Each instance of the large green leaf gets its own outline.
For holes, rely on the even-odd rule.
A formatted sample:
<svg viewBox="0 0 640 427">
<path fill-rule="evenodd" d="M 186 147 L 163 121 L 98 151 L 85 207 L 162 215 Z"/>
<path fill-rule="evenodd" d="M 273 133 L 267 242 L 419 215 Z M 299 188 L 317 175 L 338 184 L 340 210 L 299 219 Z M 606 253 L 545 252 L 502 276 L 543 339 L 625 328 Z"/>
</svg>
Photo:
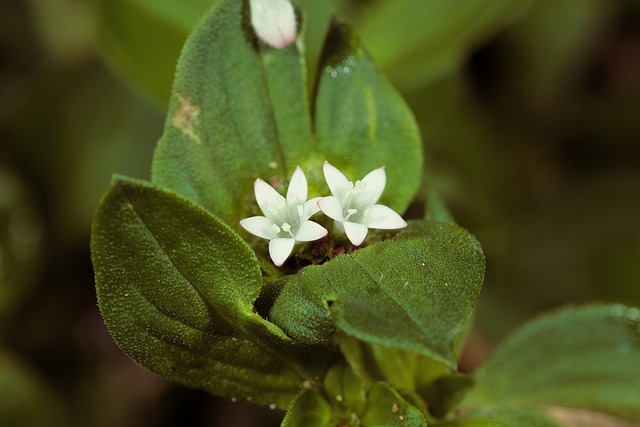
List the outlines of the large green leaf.
<svg viewBox="0 0 640 427">
<path fill-rule="evenodd" d="M 298 392 L 302 383 L 318 373 L 310 368 L 313 362 L 276 327 L 262 319 L 252 308 L 261 288 L 261 273 L 256 258 L 249 248 L 229 227 L 192 202 L 139 181 L 116 178 L 96 212 L 92 233 L 92 251 L 99 305 L 110 333 L 123 350 L 139 363 L 166 378 L 222 396 L 242 398 L 265 404 L 275 403 L 283 408 Z"/>
<path fill-rule="evenodd" d="M 158 145 L 153 162 L 153 181 L 174 191 L 202 205 L 230 224 L 236 224 L 247 212 L 247 197 L 252 195 L 252 182 L 258 177 L 282 185 L 297 165 L 303 161 L 313 148 L 306 90 L 306 77 L 304 64 L 295 44 L 282 49 L 273 49 L 258 41 L 250 25 L 248 1 L 225 0 L 220 2 L 192 34 L 185 45 L 178 64 L 164 133 Z"/>
<path fill-rule="evenodd" d="M 466 58 L 470 50 L 495 34 L 523 12 L 531 2 L 527 0 L 461 0 L 453 2 L 449 0 L 388 0 L 374 3 L 358 22 L 358 28 L 363 35 L 374 56 L 396 85 L 406 90 L 415 88 L 456 70 Z"/>
<path fill-rule="evenodd" d="M 381 201 L 399 212 L 403 212 L 414 197 L 420 182 L 422 159 L 422 146 L 419 132 L 412 113 L 404 101 L 380 71 L 366 51 L 351 25 L 334 21 L 328 35 L 322 57 L 315 106 L 315 129 L 318 141 L 315 147 L 316 153 L 340 168 L 351 180 L 360 179 L 368 172 L 383 165 L 387 167 L 387 187 L 394 190 L 383 193 Z"/>
<path fill-rule="evenodd" d="M 616 305 L 598 305 L 575 308 L 568 308 L 532 321 L 509 338 L 487 361 L 476 374 L 477 387 L 469 395 L 465 402 L 465 406 L 508 405 L 534 405 L 574 407 L 609 413 L 640 421 L 640 309 Z"/>
<path fill-rule="evenodd" d="M 457 338 L 464 328 L 476 302 L 484 274 L 484 259 L 478 242 L 464 230 L 452 224 L 432 222 L 414 222 L 394 239 L 374 244 L 348 255 L 340 256 L 322 265 L 309 267 L 296 274 L 281 279 L 282 290 L 271 309 L 270 318 L 296 340 L 309 344 L 328 343 L 334 333 L 334 326 L 347 335 L 376 345 L 415 352 L 430 357 L 452 368 L 456 366 L 455 348 Z"/>
</svg>

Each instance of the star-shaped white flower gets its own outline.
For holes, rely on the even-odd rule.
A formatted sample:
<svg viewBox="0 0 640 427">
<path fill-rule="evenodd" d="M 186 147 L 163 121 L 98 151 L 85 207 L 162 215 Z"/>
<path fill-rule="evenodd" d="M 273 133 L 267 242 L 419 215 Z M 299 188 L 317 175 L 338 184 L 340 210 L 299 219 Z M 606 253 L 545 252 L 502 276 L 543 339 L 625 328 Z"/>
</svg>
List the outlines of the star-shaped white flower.
<svg viewBox="0 0 640 427">
<path fill-rule="evenodd" d="M 251 22 L 257 35 L 264 41 L 271 46 L 277 48 L 283 48 L 290 44 L 295 40 L 296 34 L 296 19 L 294 9 L 291 3 L 287 0 L 250 0 L 251 12 Z"/>
<path fill-rule="evenodd" d="M 384 167 L 376 169 L 367 174 L 363 179 L 354 183 L 350 181 L 336 168 L 325 161 L 323 169 L 326 181 L 331 191 L 332 196 L 321 198 L 318 205 L 322 212 L 334 220 L 338 231 L 344 231 L 353 245 L 358 246 L 364 241 L 369 229 L 398 229 L 408 226 L 400 215 L 387 206 L 376 204 L 382 193 L 386 184 L 386 175 Z"/>
<path fill-rule="evenodd" d="M 327 235 L 327 229 L 308 219 L 319 210 L 318 203 L 320 196 L 307 201 L 307 181 L 302 169 L 298 166 L 292 176 L 287 192 L 286 198 L 281 195 L 271 186 L 259 178 L 254 181 L 254 190 L 257 203 L 264 215 L 247 218 L 240 221 L 240 225 L 252 234 L 269 240 L 269 255 L 276 266 L 281 266 L 290 255 L 296 242 L 304 242 L 317 240 Z"/>
</svg>

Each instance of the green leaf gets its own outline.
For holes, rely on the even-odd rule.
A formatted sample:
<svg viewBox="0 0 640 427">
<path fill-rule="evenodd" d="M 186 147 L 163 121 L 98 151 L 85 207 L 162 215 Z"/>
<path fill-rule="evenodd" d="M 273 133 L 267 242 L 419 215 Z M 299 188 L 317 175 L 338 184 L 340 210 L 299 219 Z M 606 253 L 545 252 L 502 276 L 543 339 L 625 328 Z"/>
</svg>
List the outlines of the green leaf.
<svg viewBox="0 0 640 427">
<path fill-rule="evenodd" d="M 184 0 L 177 2 L 173 0 L 99 0 L 98 5 L 98 38 L 100 45 L 108 60 L 119 71 L 148 92 L 157 100 L 164 103 L 169 98 L 176 61 L 189 32 L 198 19 L 218 0 Z"/>
<path fill-rule="evenodd" d="M 508 405 L 549 405 L 589 409 L 594 411 L 609 413 L 640 421 L 640 317 L 640 309 L 616 305 L 598 305 L 576 308 L 568 308 L 536 319 L 519 330 L 502 344 L 476 374 L 477 387 L 471 392 L 465 402 L 465 406 Z"/>
<path fill-rule="evenodd" d="M 292 401 L 285 417 L 280 427 L 326 427 L 330 426 L 330 421 L 332 414 L 331 406 L 319 393 L 314 390 L 306 389 Z"/>
<path fill-rule="evenodd" d="M 324 388 L 329 400 L 333 406 L 346 410 L 349 414 L 354 413 L 358 416 L 362 416 L 365 410 L 366 404 L 366 399 L 364 385 L 362 380 L 347 363 L 340 363 L 330 369 L 327 373 L 324 380 Z"/>
<path fill-rule="evenodd" d="M 384 383 L 377 383 L 371 389 L 368 394 L 368 402 L 367 411 L 362 420 L 364 427 L 389 427 L 393 426 L 414 427 L 427 427 L 427 422 L 422 413 L 415 407 L 411 405 L 391 387 Z"/>
<path fill-rule="evenodd" d="M 288 179 L 298 163 L 303 165 L 313 146 L 306 89 L 306 77 L 304 63 L 295 44 L 282 49 L 273 49 L 258 41 L 249 23 L 249 6 L 247 1 L 222 0 L 193 32 L 185 45 L 179 60 L 164 132 L 156 150 L 152 170 L 153 182 L 170 189 L 200 204 L 233 226 L 248 213 L 247 197 L 252 198 L 252 183 L 258 176 L 279 187 Z"/>
<path fill-rule="evenodd" d="M 208 391 L 214 394 L 284 407 L 299 391 L 303 382 L 318 374 L 312 357 L 322 358 L 321 352 L 305 356 L 306 350 L 299 348 L 274 325 L 265 321 L 253 311 L 253 304 L 261 289 L 261 273 L 255 256 L 249 248 L 229 227 L 197 205 L 178 196 L 153 187 L 143 182 L 120 177 L 115 179 L 98 208 L 92 229 L 92 252 L 99 305 L 110 333 L 125 352 L 145 367 L 171 380 Z"/>
<path fill-rule="evenodd" d="M 549 418 L 542 414 L 531 410 L 511 408 L 498 408 L 496 409 L 485 409 L 477 410 L 438 425 L 442 427 L 559 427 L 561 426 Z"/>
<path fill-rule="evenodd" d="M 478 242 L 464 230 L 452 224 L 429 222 L 414 222 L 395 238 L 371 245 L 348 255 L 339 256 L 324 264 L 305 268 L 298 273 L 282 279 L 282 290 L 271 310 L 269 317 L 292 337 L 305 344 L 327 344 L 335 332 L 333 326 L 345 334 L 366 342 L 386 347 L 414 352 L 430 357 L 452 368 L 456 366 L 455 348 L 457 338 L 464 329 L 477 299 L 484 274 L 484 258 Z"/>
<path fill-rule="evenodd" d="M 315 108 L 315 129 L 318 140 L 314 150 L 345 173 L 352 180 L 360 179 L 369 171 L 384 165 L 387 172 L 387 188 L 393 189 L 382 194 L 381 202 L 402 213 L 414 197 L 420 183 L 422 160 L 422 146 L 419 132 L 412 113 L 404 101 L 380 71 L 367 53 L 350 25 L 334 21 L 329 31 L 321 61 Z"/>
<path fill-rule="evenodd" d="M 453 2 L 446 0 L 388 0 L 374 3 L 359 22 L 358 28 L 361 34 L 366 34 L 366 41 L 373 55 L 394 82 L 404 90 L 411 90 L 452 72 L 466 59 L 469 51 L 495 34 L 523 12 L 531 2 L 526 0 L 464 0 Z"/>
<path fill-rule="evenodd" d="M 395 349 L 367 343 L 343 334 L 337 334 L 336 339 L 344 356 L 363 380 L 369 386 L 376 382 L 385 381 L 399 389 L 420 391 L 437 378 L 450 373 L 451 369 L 445 365 L 434 360 L 416 353 Z"/>
</svg>

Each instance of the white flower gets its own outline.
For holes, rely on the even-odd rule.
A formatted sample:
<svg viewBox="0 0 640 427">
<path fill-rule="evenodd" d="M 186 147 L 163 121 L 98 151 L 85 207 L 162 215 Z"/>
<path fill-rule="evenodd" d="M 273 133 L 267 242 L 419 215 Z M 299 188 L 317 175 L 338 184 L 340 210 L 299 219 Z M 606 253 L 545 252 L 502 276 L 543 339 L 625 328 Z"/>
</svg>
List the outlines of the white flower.
<svg viewBox="0 0 640 427">
<path fill-rule="evenodd" d="M 362 180 L 352 183 L 336 168 L 325 161 L 323 169 L 326 181 L 333 195 L 321 199 L 317 204 L 323 213 L 333 219 L 338 230 L 344 231 L 353 245 L 358 246 L 364 241 L 369 229 L 398 229 L 408 226 L 400 215 L 387 206 L 376 204 L 382 193 L 386 184 L 386 175 L 384 167 L 376 169 L 366 175 Z"/>
<path fill-rule="evenodd" d="M 292 4 L 287 0 L 250 0 L 251 12 L 251 22 L 257 35 L 265 42 L 275 48 L 281 48 L 285 47 L 293 42 L 296 36 L 296 22 L 295 13 Z"/>
<path fill-rule="evenodd" d="M 327 230 L 318 224 L 308 220 L 313 214 L 319 211 L 318 203 L 320 196 L 307 201 L 307 182 L 303 170 L 298 166 L 292 176 L 288 189 L 286 199 L 267 183 L 260 179 L 256 179 L 254 183 L 254 190 L 257 203 L 265 216 L 255 216 L 241 220 L 240 225 L 252 234 L 269 240 L 269 254 L 275 265 L 279 267 L 284 263 L 291 253 L 296 242 L 304 242 L 317 240 L 327 235 Z"/>
</svg>

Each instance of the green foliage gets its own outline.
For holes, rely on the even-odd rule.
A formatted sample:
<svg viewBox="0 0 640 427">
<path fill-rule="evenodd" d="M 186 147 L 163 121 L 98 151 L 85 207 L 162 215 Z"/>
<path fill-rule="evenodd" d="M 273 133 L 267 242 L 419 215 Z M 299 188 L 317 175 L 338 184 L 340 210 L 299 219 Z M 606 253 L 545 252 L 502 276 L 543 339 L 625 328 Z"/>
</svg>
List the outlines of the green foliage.
<svg viewBox="0 0 640 427">
<path fill-rule="evenodd" d="M 368 402 L 367 410 L 362 420 L 364 427 L 390 427 L 394 426 L 413 427 L 427 427 L 427 421 L 421 412 L 414 406 L 410 404 L 396 391 L 388 385 L 384 383 L 377 383 L 372 387 L 367 396 Z"/>
<path fill-rule="evenodd" d="M 385 164 L 389 190 L 380 201 L 403 213 L 416 195 L 421 178 L 422 151 L 419 133 L 411 112 L 368 55 L 350 24 L 332 21 L 320 60 L 314 93 L 309 95 L 302 39 L 283 49 L 273 49 L 257 39 L 250 24 L 248 1 L 221 0 L 190 36 L 180 56 L 164 131 L 153 160 L 151 183 L 116 177 L 94 216 L 92 247 L 99 304 L 111 335 L 132 358 L 168 379 L 226 397 L 289 408 L 283 426 L 425 426 L 431 424 L 458 426 L 556 426 L 550 417 L 533 409 L 551 406 L 587 409 L 633 419 L 640 419 L 640 378 L 637 370 L 640 311 L 620 306 L 571 309 L 534 321 L 507 341 L 473 378 L 454 372 L 484 277 L 484 257 L 478 241 L 455 224 L 435 189 L 428 185 L 426 218 L 397 233 L 381 233 L 366 246 L 321 263 L 296 270 L 262 267 L 258 259 L 265 259 L 264 246 L 254 245 L 255 254 L 236 232 L 239 220 L 256 212 L 251 183 L 260 176 L 282 192 L 296 164 L 306 170 L 312 195 L 327 194 L 320 169 L 326 159 L 355 179 Z M 523 4 L 504 0 L 475 2 L 468 8 L 437 2 L 430 6 L 429 20 L 448 19 L 438 25 L 425 25 L 418 12 L 400 34 L 403 44 L 382 38 L 376 45 L 388 67 L 396 70 L 411 86 L 456 64 L 469 42 L 509 19 Z M 370 22 L 383 27 L 407 6 L 422 10 L 416 2 L 380 2 Z M 168 17 L 172 8 L 162 1 L 152 6 L 130 0 L 130 5 Z M 416 55 L 415 47 L 430 39 L 450 42 L 424 55 Z M 417 57 L 423 76 L 403 74 L 405 56 Z M 449 414 L 462 400 L 463 413 L 459 417 Z M 189 13 L 175 18 L 189 22 Z"/>
<path fill-rule="evenodd" d="M 417 191 L 421 170 L 421 142 L 412 114 L 404 102 L 375 67 L 348 25 L 334 24 L 328 37 L 314 110 L 317 138 L 312 135 L 306 89 L 306 68 L 295 44 L 276 51 L 256 40 L 248 23 L 248 5 L 238 1 L 225 1 L 204 20 L 189 39 L 180 58 L 164 134 L 158 145 L 153 165 L 153 181 L 199 203 L 233 226 L 248 213 L 252 181 L 259 177 L 281 186 L 290 176 L 296 165 L 302 165 L 307 173 L 312 190 L 319 191 L 322 184 L 321 166 L 324 160 L 329 160 L 355 179 L 382 165 L 388 166 L 387 185 L 395 191 L 383 194 L 382 202 L 403 213 Z"/>
<path fill-rule="evenodd" d="M 247 196 L 251 195 L 252 183 L 258 176 L 264 179 L 288 179 L 301 154 L 310 152 L 312 142 L 305 88 L 305 75 L 295 44 L 279 51 L 262 46 L 248 24 L 248 2 L 224 1 L 214 10 L 192 34 L 185 46 L 178 65 L 164 134 L 158 145 L 153 164 L 152 176 L 154 182 L 177 192 L 207 208 L 229 224 L 235 224 L 247 214 Z"/>
<path fill-rule="evenodd" d="M 349 176 L 355 179 L 382 165 L 386 166 L 388 187 L 394 190 L 383 194 L 381 202 L 402 213 L 415 195 L 421 178 L 422 151 L 419 133 L 413 115 L 400 96 L 378 69 L 366 52 L 359 38 L 350 25 L 334 21 L 329 31 L 321 60 L 315 107 L 315 129 L 318 140 L 314 150 Z"/>
<path fill-rule="evenodd" d="M 312 369 L 311 356 L 302 361 L 296 358 L 302 351 L 277 328 L 253 312 L 253 303 L 261 290 L 261 274 L 255 256 L 245 243 L 223 223 L 193 203 L 144 183 L 117 177 L 101 203 L 95 218 L 92 236 L 92 250 L 100 308 L 112 336 L 129 355 L 143 365 L 169 379 L 223 396 L 254 400 L 259 403 L 285 406 L 298 391 L 303 381 L 318 373 Z"/>
<path fill-rule="evenodd" d="M 569 308 L 536 319 L 518 331 L 499 347 L 475 375 L 477 386 L 468 396 L 464 404 L 471 407 L 515 405 L 560 406 L 588 409 L 599 412 L 604 412 L 640 421 L 640 370 L 637 365 L 640 358 L 640 309 L 616 305 Z"/>
<path fill-rule="evenodd" d="M 330 404 L 316 391 L 309 389 L 304 391 L 292 401 L 285 417 L 280 427 L 297 427 L 301 426 L 318 427 L 324 427 L 329 426 L 332 415 L 332 409 Z"/>
<path fill-rule="evenodd" d="M 361 249 L 350 255 L 338 257 L 322 265 L 309 267 L 296 274 L 283 278 L 282 290 L 270 313 L 270 318 L 298 341 L 313 344 L 329 341 L 333 333 L 333 325 L 343 333 L 373 344 L 415 352 L 435 359 L 453 368 L 457 365 L 454 349 L 457 336 L 463 329 L 479 294 L 484 272 L 484 261 L 480 247 L 475 239 L 459 227 L 443 223 L 415 222 L 406 230 L 398 234 L 396 238 Z"/>
</svg>

